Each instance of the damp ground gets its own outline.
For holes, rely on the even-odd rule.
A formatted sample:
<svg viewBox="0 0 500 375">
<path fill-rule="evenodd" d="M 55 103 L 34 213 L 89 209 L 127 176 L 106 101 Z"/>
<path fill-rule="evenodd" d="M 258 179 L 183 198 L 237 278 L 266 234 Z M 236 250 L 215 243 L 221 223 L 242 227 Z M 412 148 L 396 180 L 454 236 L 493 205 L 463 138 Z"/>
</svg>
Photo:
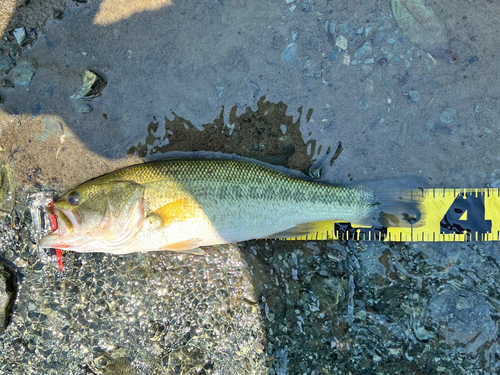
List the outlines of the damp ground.
<svg viewBox="0 0 500 375">
<path fill-rule="evenodd" d="M 414 176 L 429 180 L 436 187 L 498 187 L 498 100 L 496 40 L 496 19 L 500 6 L 492 2 L 457 7 L 452 0 L 429 5 L 445 31 L 446 53 L 436 53 L 405 35 L 394 19 L 390 1 L 343 2 L 302 0 L 262 1 L 135 1 L 124 8 L 119 1 L 3 1 L 2 6 L 0 149 L 3 168 L 1 260 L 17 272 L 19 292 L 8 327 L 0 336 L 0 374 L 494 374 L 499 370 L 498 323 L 500 307 L 499 246 L 495 243 L 389 243 L 258 241 L 208 249 L 205 257 L 161 253 L 120 256 L 65 254 L 63 273 L 58 273 L 54 254 L 36 250 L 28 195 L 42 190 L 58 194 L 86 180 L 125 165 L 196 151 L 235 154 L 322 176 L 324 180 L 341 183 Z M 106 83 L 83 89 L 88 70 Z"/>
</svg>

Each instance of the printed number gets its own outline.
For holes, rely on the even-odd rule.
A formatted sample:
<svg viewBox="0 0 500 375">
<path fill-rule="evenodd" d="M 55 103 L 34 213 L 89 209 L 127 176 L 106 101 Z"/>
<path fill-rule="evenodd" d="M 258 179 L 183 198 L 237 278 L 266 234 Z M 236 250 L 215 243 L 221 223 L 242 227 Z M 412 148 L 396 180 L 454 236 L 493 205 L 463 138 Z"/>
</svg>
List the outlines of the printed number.
<svg viewBox="0 0 500 375">
<path fill-rule="evenodd" d="M 467 193 L 466 192 L 465 197 L 463 193 L 456 197 L 454 201 L 444 216 L 440 223 L 441 229 L 441 233 L 448 234 L 466 234 L 467 241 L 471 239 L 471 233 L 485 234 L 491 232 L 492 225 L 491 220 L 485 220 L 485 215 L 484 196 Z M 465 218 L 461 220 L 460 218 Z"/>
</svg>

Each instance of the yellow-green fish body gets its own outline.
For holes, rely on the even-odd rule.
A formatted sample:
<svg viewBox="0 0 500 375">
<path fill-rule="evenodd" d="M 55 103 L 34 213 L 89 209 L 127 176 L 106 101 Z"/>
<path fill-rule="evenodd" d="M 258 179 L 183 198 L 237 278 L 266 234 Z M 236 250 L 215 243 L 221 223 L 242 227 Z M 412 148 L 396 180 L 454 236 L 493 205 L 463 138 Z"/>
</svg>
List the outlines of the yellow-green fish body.
<svg viewBox="0 0 500 375">
<path fill-rule="evenodd" d="M 415 202 L 396 200 L 396 204 L 379 201 L 375 191 L 369 188 L 357 187 L 337 187 L 293 176 L 262 165 L 237 160 L 219 159 L 193 159 L 152 162 L 128 167 L 94 179 L 63 195 L 49 210 L 58 216 L 58 230 L 41 239 L 40 247 L 57 248 L 82 252 L 107 252 L 123 254 L 132 252 L 166 250 L 200 253 L 199 247 L 269 237 L 293 237 L 314 232 L 314 223 L 333 220 L 362 224 L 379 223 L 381 211 L 392 206 L 401 212 L 395 214 L 396 224 L 409 212 L 415 213 Z"/>
</svg>

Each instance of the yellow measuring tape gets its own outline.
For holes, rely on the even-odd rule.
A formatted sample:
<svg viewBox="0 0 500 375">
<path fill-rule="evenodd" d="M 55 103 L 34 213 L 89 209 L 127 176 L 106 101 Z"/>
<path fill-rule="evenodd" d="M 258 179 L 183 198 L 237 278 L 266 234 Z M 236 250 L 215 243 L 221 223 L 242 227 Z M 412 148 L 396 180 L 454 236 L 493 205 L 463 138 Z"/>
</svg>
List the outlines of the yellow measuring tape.
<svg viewBox="0 0 500 375">
<path fill-rule="evenodd" d="M 421 194 L 423 198 L 422 204 L 425 215 L 424 225 L 405 228 L 396 227 L 386 228 L 364 227 L 342 222 L 331 221 L 322 223 L 318 230 L 315 234 L 294 238 L 288 240 L 342 240 L 379 241 L 414 242 L 419 241 L 430 242 L 453 241 L 463 242 L 468 241 L 500 241 L 500 188 L 489 188 L 473 189 L 432 189 L 414 190 L 413 194 Z"/>
</svg>

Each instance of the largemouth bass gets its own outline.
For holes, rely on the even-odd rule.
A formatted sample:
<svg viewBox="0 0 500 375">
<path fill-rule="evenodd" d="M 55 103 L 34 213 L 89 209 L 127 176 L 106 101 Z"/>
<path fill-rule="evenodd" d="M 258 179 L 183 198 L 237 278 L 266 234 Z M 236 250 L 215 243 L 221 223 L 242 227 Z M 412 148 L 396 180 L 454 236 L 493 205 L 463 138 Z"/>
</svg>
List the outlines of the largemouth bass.
<svg viewBox="0 0 500 375">
<path fill-rule="evenodd" d="M 252 239 L 293 237 L 314 233 L 318 222 L 335 220 L 374 226 L 408 226 L 420 216 L 419 203 L 399 189 L 384 189 L 369 187 L 338 187 L 294 176 L 263 165 L 237 160 L 213 159 L 185 159 L 179 160 L 152 162 L 128 167 L 91 180 L 66 193 L 46 210 L 57 217 L 57 230 L 41 239 L 40 246 L 44 248 L 58 248 L 81 252 L 106 252 L 120 254 L 135 252 L 166 250 L 202 254 L 201 246 L 231 243 Z"/>
</svg>

